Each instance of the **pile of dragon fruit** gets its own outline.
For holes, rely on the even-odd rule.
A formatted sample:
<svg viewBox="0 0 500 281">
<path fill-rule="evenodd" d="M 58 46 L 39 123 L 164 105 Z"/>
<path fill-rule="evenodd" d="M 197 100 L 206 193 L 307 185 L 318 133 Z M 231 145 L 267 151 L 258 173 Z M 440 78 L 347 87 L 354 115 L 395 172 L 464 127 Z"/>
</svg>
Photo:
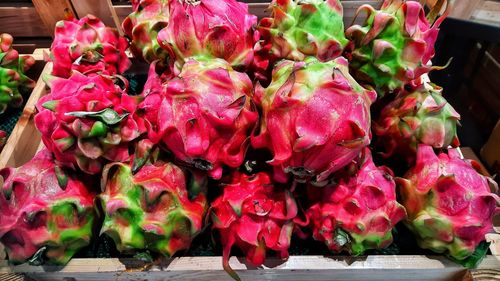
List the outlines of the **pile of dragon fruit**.
<svg viewBox="0 0 500 281">
<path fill-rule="evenodd" d="M 46 148 L 25 165 L 0 171 L 4 181 L 0 199 L 0 239 L 12 264 L 38 260 L 50 264 L 66 264 L 73 255 L 103 234 L 110 237 L 121 254 L 150 253 L 168 257 L 185 252 L 199 233 L 209 233 L 222 248 L 223 267 L 236 278 L 228 263 L 232 253 L 243 253 L 251 265 L 262 266 L 267 256 L 288 258 L 292 238 L 318 240 L 332 253 L 362 255 L 368 250 L 387 248 L 393 241 L 393 228 L 401 221 L 414 235 L 419 246 L 462 262 L 474 254 L 492 228 L 492 218 L 500 210 L 495 181 L 481 174 L 478 163 L 461 158 L 456 130 L 460 116 L 442 96 L 442 89 L 428 80 L 426 73 L 442 68 L 431 64 L 440 24 L 448 14 L 441 1 L 427 14 L 418 1 L 386 0 L 379 11 L 368 5 L 360 6 L 358 13 L 367 15 L 364 24 L 344 28 L 342 3 L 337 0 L 275 0 L 270 4 L 271 17 L 260 19 L 249 13 L 247 5 L 233 0 L 133 0 L 133 11 L 123 23 L 125 38 L 93 16 L 58 22 L 49 58 L 53 65 L 52 75 L 44 78 L 51 91 L 38 101 L 35 122 Z M 132 64 L 125 50 L 129 49 L 135 58 L 150 63 L 147 81 L 141 94 L 131 95 L 129 82 L 122 76 Z"/>
</svg>

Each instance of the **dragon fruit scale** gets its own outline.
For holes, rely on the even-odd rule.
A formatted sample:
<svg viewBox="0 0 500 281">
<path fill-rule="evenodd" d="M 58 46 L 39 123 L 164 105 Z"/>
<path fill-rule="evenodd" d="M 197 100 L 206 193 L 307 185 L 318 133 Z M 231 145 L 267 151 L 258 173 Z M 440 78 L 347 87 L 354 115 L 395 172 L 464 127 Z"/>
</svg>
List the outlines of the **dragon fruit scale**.
<svg viewBox="0 0 500 281">
<path fill-rule="evenodd" d="M 178 77 L 167 82 L 163 95 L 157 88 L 149 93 L 139 107 L 144 112 L 150 138 L 154 143 L 161 142 L 180 160 L 201 169 L 209 171 L 209 175 L 215 179 L 220 179 L 224 165 L 234 168 L 239 167 L 243 162 L 246 150 L 249 145 L 249 137 L 258 120 L 258 114 L 252 102 L 253 86 L 251 81 L 245 73 L 234 71 L 228 63 L 222 59 L 196 60 L 191 58 L 184 65 Z"/>
<path fill-rule="evenodd" d="M 240 279 L 229 266 L 230 253 L 233 246 L 240 248 L 246 255 L 247 261 L 256 266 L 264 264 L 267 250 L 277 251 L 282 259 L 288 258 L 288 250 L 294 225 L 293 221 L 297 215 L 298 208 L 292 194 L 287 190 L 281 190 L 274 186 L 269 175 L 265 173 L 259 173 L 251 176 L 236 172 L 231 177 L 230 183 L 223 185 L 223 194 L 214 201 L 211 206 L 211 218 L 214 230 L 218 230 L 223 247 L 223 265 L 225 270 L 236 279 Z"/>
<path fill-rule="evenodd" d="M 359 8 L 357 13 L 367 12 L 367 20 L 363 26 L 356 25 L 349 27 L 346 31 L 346 35 L 353 43 L 353 49 L 350 55 L 350 65 L 356 78 L 361 82 L 365 82 L 375 87 L 381 98 L 384 93 L 399 90 L 406 84 L 433 69 L 440 68 L 431 66 L 430 61 L 434 54 L 434 47 L 441 22 L 445 19 L 447 12 L 433 23 L 435 17 L 442 5 L 436 5 L 428 16 L 429 21 L 426 17 L 424 9 L 418 1 L 392 0 L 385 0 L 380 10 L 375 10 L 371 5 L 364 5 Z M 437 2 L 442 4 L 443 0 Z"/>
<path fill-rule="evenodd" d="M 12 48 L 13 38 L 11 35 L 5 33 L 0 35 L 0 115 L 9 107 L 20 108 L 23 102 L 23 95 L 28 95 L 35 86 L 35 82 L 25 75 L 25 73 L 35 62 L 34 58 L 30 56 L 20 56 L 16 50 Z"/>
<path fill-rule="evenodd" d="M 415 235 L 420 247 L 440 253 L 445 253 L 457 260 L 463 260 L 473 254 L 476 248 L 485 238 L 485 234 L 493 230 L 492 219 L 494 215 L 500 213 L 500 199 L 495 193 L 499 188 L 492 179 L 479 174 L 479 166 L 476 162 L 462 159 L 456 149 L 448 149 L 448 153 L 440 153 L 436 155 L 432 147 L 427 145 L 420 145 L 417 152 L 417 161 L 414 167 L 407 172 L 404 179 L 397 179 L 402 199 L 401 203 L 405 206 L 408 216 L 406 224 Z"/>
<path fill-rule="evenodd" d="M 169 11 L 170 15 L 168 25 L 158 33 L 158 41 L 163 48 L 174 54 L 178 70 L 188 57 L 220 58 L 229 62 L 232 67 L 238 70 L 245 70 L 253 61 L 253 49 L 255 40 L 253 30 L 257 22 L 257 17 L 248 13 L 248 5 L 234 0 L 178 0 L 169 2 Z"/>
<path fill-rule="evenodd" d="M 102 193 L 98 197 L 105 216 L 101 232 L 111 237 L 115 242 L 119 251 L 124 252 L 148 250 L 170 256 L 181 250 L 188 249 L 192 240 L 202 229 L 207 206 L 206 196 L 203 192 L 204 184 L 200 177 L 189 178 L 187 173 L 171 163 L 156 162 L 155 164 L 146 164 L 136 173 L 132 175 L 132 169 L 129 165 L 121 163 L 115 163 L 107 165 L 103 172 Z"/>
<path fill-rule="evenodd" d="M 73 70 L 83 73 L 98 72 L 109 75 L 121 74 L 129 68 L 131 63 L 125 52 L 128 47 L 128 43 L 125 38 L 121 37 L 116 29 L 108 27 L 99 19 L 92 15 L 88 15 L 80 20 L 73 19 L 60 21 L 56 24 L 54 36 L 54 40 L 51 47 L 50 59 L 53 63 L 52 75 L 65 78 L 69 77 Z"/>
<path fill-rule="evenodd" d="M 170 15 L 169 4 L 172 0 L 136 0 L 132 2 L 133 8 L 133 12 L 129 15 L 127 17 L 122 24 L 124 32 L 131 42 L 130 49 L 136 58 L 141 58 L 150 63 L 157 60 L 166 65 L 170 64 L 171 58 L 173 54 L 161 48 L 157 38 L 159 31 L 166 27 L 169 21 Z"/>
<path fill-rule="evenodd" d="M 274 157 L 269 163 L 275 168 L 275 179 L 279 182 L 286 182 L 288 178 L 287 174 L 293 174 L 296 180 L 309 180 L 318 182 L 323 182 L 334 172 L 349 164 L 370 142 L 371 137 L 370 128 L 370 105 L 376 98 L 376 93 L 362 88 L 349 74 L 346 58 L 340 57 L 330 62 L 319 62 L 315 57 L 309 57 L 303 62 L 296 62 L 285 60 L 279 63 L 273 71 L 273 80 L 267 89 L 257 86 L 255 93 L 255 101 L 262 109 L 262 116 L 260 132 L 252 137 L 252 145 L 256 148 L 270 149 Z"/>
<path fill-rule="evenodd" d="M 55 157 L 62 165 L 73 168 L 79 167 L 84 173 L 95 174 L 101 172 L 104 164 L 117 161 L 122 162 L 129 160 L 129 145 L 147 131 L 142 118 L 136 118 L 135 112 L 141 97 L 128 96 L 122 88 L 114 83 L 120 78 L 100 75 L 86 76 L 76 71 L 69 79 L 52 77 L 49 83 L 51 90 L 50 94 L 41 98 L 37 105 L 38 113 L 35 117 L 35 125 L 42 135 L 42 139 L 46 147 L 55 154 Z M 121 83 L 128 84 L 125 79 L 121 78 Z"/>
<path fill-rule="evenodd" d="M 321 61 L 328 61 L 336 58 L 340 56 L 348 42 L 344 34 L 343 13 L 343 9 L 339 0 L 274 0 L 271 4 L 272 16 L 261 20 L 257 28 L 261 37 L 257 46 L 259 50 L 263 49 L 269 51 L 268 55 L 275 59 L 286 59 L 298 61 L 304 60 L 306 56 L 315 56 Z"/>
<path fill-rule="evenodd" d="M 427 84 L 423 84 L 413 92 L 409 93 L 403 92 L 398 97 L 383 108 L 378 118 L 373 122 L 372 127 L 375 134 L 378 138 L 378 143 L 382 144 L 385 148 L 384 156 L 388 157 L 396 154 L 405 157 L 410 164 L 414 162 L 418 144 L 426 144 L 436 148 L 445 148 L 452 144 L 456 148 L 459 144 L 457 133 L 457 125 L 461 116 L 455 110 L 441 95 L 441 88 Z"/>
<path fill-rule="evenodd" d="M 356 255 L 362 254 L 369 249 L 380 249 L 388 246 L 393 242 L 392 230 L 397 223 L 406 217 L 405 208 L 396 201 L 396 186 L 391 170 L 383 166 L 377 168 L 373 162 L 370 150 L 365 148 L 359 158 L 355 174 L 346 174 L 336 183 L 321 187 L 308 186 L 309 192 L 315 191 L 321 195 L 320 200 L 307 209 L 306 213 L 312 233 L 314 239 L 325 243 L 332 252 L 340 252 L 344 250 Z"/>
<path fill-rule="evenodd" d="M 92 236 L 92 229 L 95 216 L 94 209 L 94 195 L 88 191 L 84 183 L 71 174 L 56 165 L 52 155 L 48 150 L 42 150 L 31 161 L 17 169 L 11 168 L 6 168 L 0 171 L 0 175 L 4 180 L 2 190 L 0 194 L 0 242 L 4 245 L 11 263 L 23 263 L 27 261 L 34 263 L 66 264 L 77 251 L 89 244 Z"/>
</svg>

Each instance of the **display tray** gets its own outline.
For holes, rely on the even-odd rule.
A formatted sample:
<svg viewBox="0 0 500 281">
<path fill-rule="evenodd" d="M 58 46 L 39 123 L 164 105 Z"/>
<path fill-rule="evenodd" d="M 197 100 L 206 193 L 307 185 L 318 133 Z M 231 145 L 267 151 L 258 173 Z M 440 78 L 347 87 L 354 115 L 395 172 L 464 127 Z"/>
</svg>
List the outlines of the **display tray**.
<svg viewBox="0 0 500 281">
<path fill-rule="evenodd" d="M 243 255 L 233 252 L 239 257 L 231 257 L 230 264 L 243 280 L 500 280 L 500 242 L 499 235 L 493 234 L 487 238 L 492 242 L 490 254 L 486 256 L 476 269 L 470 270 L 449 260 L 445 257 L 418 248 L 412 234 L 400 223 L 396 228 L 397 234 L 393 244 L 387 249 L 367 252 L 366 256 L 353 256 L 331 255 L 322 244 L 311 240 L 297 240 L 292 242 L 289 259 L 285 261 L 269 257 L 263 267 L 254 267 L 246 263 Z M 230 276 L 223 270 L 222 264 L 221 249 L 213 244 L 211 235 L 206 231 L 194 240 L 190 250 L 179 254 L 172 258 L 158 258 L 153 262 L 147 262 L 128 256 L 121 255 L 116 251 L 112 240 L 105 237 L 97 238 L 87 247 L 76 254 L 74 258 L 65 266 L 32 266 L 27 264 L 15 266 L 11 265 L 0 256 L 0 280 L 17 280 L 26 276 L 32 280 L 175 280 L 183 279 L 190 280 L 231 280 Z M 39 98 L 47 94 L 47 88 L 43 79 L 39 79 L 3 152 L 0 156 L 0 168 L 7 166 L 17 167 L 29 161 L 36 152 L 42 148 L 41 137 L 34 124 L 35 106 Z M 139 94 L 147 78 L 148 64 L 134 61 L 130 70 L 124 75 L 130 82 L 129 94 Z M 51 72 L 52 64 L 47 62 L 40 77 Z"/>
</svg>

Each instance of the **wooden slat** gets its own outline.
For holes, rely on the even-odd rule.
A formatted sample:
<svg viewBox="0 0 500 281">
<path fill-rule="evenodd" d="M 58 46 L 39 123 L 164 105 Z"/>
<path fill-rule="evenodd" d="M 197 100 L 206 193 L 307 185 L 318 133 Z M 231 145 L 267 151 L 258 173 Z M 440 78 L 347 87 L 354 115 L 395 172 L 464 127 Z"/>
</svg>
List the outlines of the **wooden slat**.
<svg viewBox="0 0 500 281">
<path fill-rule="evenodd" d="M 79 18 L 85 17 L 86 15 L 91 14 L 101 19 L 107 26 L 114 27 L 121 26 L 120 22 L 117 21 L 116 13 L 111 3 L 111 0 L 70 0 L 76 13 Z"/>
<path fill-rule="evenodd" d="M 54 30 L 55 24 L 59 21 L 65 19 L 68 13 L 75 15 L 72 5 L 70 0 L 32 0 L 33 4 L 46 28 L 52 36 Z"/>
<path fill-rule="evenodd" d="M 470 19 L 470 18 L 476 9 L 481 6 L 484 2 L 484 0 L 455 0 L 449 17 L 453 17 L 463 19 Z"/>
<path fill-rule="evenodd" d="M 10 34 L 15 37 L 25 37 L 46 36 L 50 36 L 50 32 L 45 27 L 35 8 L 32 6 L 4 7 L 0 7 L 0 33 L 6 32 Z"/>
<path fill-rule="evenodd" d="M 500 24 L 500 2 L 492 1 L 486 1 L 482 6 L 478 7 L 476 11 L 475 10 L 472 16 L 472 19 L 484 22 Z"/>
<path fill-rule="evenodd" d="M 230 258 L 230 266 L 236 270 L 242 280 L 261 280 L 265 279 L 280 280 L 384 280 L 461 280 L 467 270 L 441 256 L 382 256 L 348 257 L 298 256 L 291 256 L 286 262 L 270 258 L 262 268 L 256 268 L 245 264 L 244 259 Z M 136 260 L 104 259 L 73 259 L 66 267 L 57 267 L 51 266 L 37 267 L 25 265 L 13 267 L 8 265 L 6 261 L 0 261 L 0 274 L 15 273 L 24 273 L 36 280 L 81 280 L 227 280 L 231 280 L 222 267 L 222 257 L 183 257 L 181 258 L 166 259 L 159 264 L 153 265 L 144 264 Z M 500 267 L 498 257 L 488 256 L 483 261 L 475 273 L 495 272 Z"/>
</svg>

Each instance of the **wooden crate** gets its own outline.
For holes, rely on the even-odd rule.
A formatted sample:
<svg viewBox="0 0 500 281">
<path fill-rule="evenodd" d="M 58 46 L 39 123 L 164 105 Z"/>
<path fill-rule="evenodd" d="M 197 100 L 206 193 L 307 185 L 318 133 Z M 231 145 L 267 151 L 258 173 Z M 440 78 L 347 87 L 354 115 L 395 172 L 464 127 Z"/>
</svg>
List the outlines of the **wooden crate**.
<svg viewBox="0 0 500 281">
<path fill-rule="evenodd" d="M 500 280 L 500 240 L 496 234 L 490 234 L 487 239 L 493 242 L 491 248 L 495 255 L 487 256 L 476 270 L 468 270 L 454 263 L 442 256 L 406 255 L 376 255 L 360 257 L 337 256 L 333 257 L 315 256 L 292 256 L 285 262 L 277 259 L 269 258 L 264 266 L 256 268 L 245 263 L 245 258 L 231 257 L 230 264 L 243 280 L 403 280 Z M 49 266 L 31 266 L 27 265 L 11 266 L 0 256 L 0 280 L 22 280 L 26 276 L 31 280 L 51 281 L 90 280 L 205 280 L 231 280 L 222 267 L 222 257 L 182 257 L 162 260 L 154 264 L 148 264 L 132 259 L 73 259 L 65 267 Z M 27 162 L 42 146 L 39 133 L 35 130 L 34 121 L 35 105 L 39 98 L 47 93 L 46 84 L 40 78 L 35 88 L 9 143 L 7 149 L 0 156 L 0 167 L 9 166 L 19 166 Z M 50 73 L 52 64 L 48 63 L 42 73 Z"/>
</svg>

